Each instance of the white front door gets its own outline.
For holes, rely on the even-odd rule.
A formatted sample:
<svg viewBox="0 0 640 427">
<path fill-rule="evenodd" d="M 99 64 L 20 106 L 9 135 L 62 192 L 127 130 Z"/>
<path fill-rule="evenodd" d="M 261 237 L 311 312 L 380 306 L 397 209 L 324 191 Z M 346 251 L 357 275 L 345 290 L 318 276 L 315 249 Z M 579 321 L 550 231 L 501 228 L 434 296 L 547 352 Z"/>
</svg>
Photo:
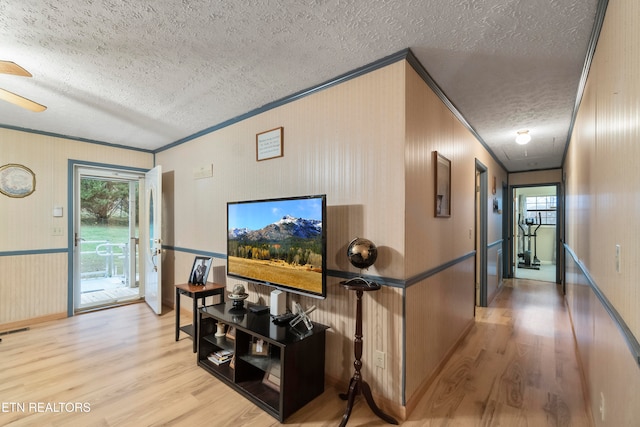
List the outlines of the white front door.
<svg viewBox="0 0 640 427">
<path fill-rule="evenodd" d="M 142 243 L 142 251 L 144 255 L 144 289 L 145 301 L 153 310 L 156 314 L 161 314 L 162 306 L 161 265 L 162 251 L 161 247 L 162 241 L 161 237 L 162 189 L 162 173 L 161 166 L 157 166 L 145 174 L 144 186 L 145 190 L 143 225 L 145 231 Z"/>
</svg>

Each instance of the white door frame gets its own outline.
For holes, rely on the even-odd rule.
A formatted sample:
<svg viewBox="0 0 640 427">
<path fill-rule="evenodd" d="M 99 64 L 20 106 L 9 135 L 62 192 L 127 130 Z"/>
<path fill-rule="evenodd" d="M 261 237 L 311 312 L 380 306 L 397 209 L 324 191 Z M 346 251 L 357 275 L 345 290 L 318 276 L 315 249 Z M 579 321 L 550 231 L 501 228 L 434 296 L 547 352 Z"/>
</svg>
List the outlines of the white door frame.
<svg viewBox="0 0 640 427">
<path fill-rule="evenodd" d="M 133 168 L 114 165 L 80 161 L 70 159 L 68 162 L 68 199 L 67 212 L 69 212 L 68 219 L 68 281 L 67 314 L 70 317 L 75 314 L 75 306 L 79 296 L 79 286 L 76 286 L 80 278 L 80 269 L 75 267 L 78 265 L 78 255 L 76 249 L 76 235 L 78 228 L 80 217 L 79 213 L 80 205 L 80 180 L 82 176 L 91 176 L 109 178 L 120 177 L 126 180 L 139 180 L 147 170 L 140 168 Z M 141 283 L 140 291 L 142 296 L 144 289 Z"/>
<path fill-rule="evenodd" d="M 475 241 L 476 251 L 476 285 L 479 289 L 476 293 L 476 306 L 487 307 L 488 303 L 488 276 L 488 270 L 487 266 L 488 254 L 487 244 L 488 234 L 488 220 L 487 216 L 488 202 L 488 168 L 476 158 L 475 162 L 476 184 L 476 201 L 475 205 L 476 227 L 476 237 Z"/>
</svg>

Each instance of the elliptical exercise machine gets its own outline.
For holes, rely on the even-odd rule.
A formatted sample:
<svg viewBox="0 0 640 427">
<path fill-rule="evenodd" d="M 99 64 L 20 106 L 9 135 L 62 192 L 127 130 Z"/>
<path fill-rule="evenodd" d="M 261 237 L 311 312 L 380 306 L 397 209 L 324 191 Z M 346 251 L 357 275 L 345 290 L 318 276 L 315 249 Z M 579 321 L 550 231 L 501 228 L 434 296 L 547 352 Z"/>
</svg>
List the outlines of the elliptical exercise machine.
<svg viewBox="0 0 640 427">
<path fill-rule="evenodd" d="M 517 255 L 521 260 L 518 264 L 519 269 L 520 268 L 540 270 L 540 261 L 537 257 L 536 243 L 537 231 L 541 225 L 541 213 L 538 211 L 538 221 L 536 225 L 535 217 L 531 218 L 525 218 L 524 222 L 521 221 L 521 216 L 519 215 L 518 225 L 522 232 L 522 252 Z M 531 255 L 532 238 L 533 240 L 533 260 Z M 523 227 L 523 223 L 527 228 Z"/>
</svg>

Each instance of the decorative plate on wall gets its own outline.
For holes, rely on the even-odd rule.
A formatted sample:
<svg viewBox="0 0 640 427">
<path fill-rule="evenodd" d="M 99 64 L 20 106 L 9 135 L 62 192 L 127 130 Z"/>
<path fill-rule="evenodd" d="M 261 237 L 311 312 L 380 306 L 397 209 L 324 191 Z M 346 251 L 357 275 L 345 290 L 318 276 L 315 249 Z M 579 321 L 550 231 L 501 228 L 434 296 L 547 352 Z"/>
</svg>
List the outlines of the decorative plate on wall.
<svg viewBox="0 0 640 427">
<path fill-rule="evenodd" d="M 0 167 L 0 193 L 1 193 L 9 197 L 20 198 L 28 196 L 34 192 L 36 182 L 34 172 L 25 166 L 17 164 L 7 164 Z"/>
</svg>

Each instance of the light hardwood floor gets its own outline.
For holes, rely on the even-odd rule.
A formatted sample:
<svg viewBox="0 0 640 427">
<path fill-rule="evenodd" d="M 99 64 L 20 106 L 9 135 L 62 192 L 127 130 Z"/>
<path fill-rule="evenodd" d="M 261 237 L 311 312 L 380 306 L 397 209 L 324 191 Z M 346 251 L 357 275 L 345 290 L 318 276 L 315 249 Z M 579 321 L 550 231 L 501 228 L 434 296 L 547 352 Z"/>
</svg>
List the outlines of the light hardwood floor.
<svg viewBox="0 0 640 427">
<path fill-rule="evenodd" d="M 155 425 L 272 426 L 280 423 L 196 366 L 189 338 L 174 342 L 174 311 L 157 318 L 143 303 L 113 309 L 85 314 L 36 326 L 28 331 L 2 336 L 0 353 L 0 425 L 25 426 L 147 426 Z M 509 280 L 488 309 L 478 309 L 475 325 L 433 383 L 413 413 L 401 425 L 412 426 L 589 426 L 568 316 L 555 284 L 525 280 Z M 345 404 L 336 394 L 345 390 L 326 387 L 324 394 L 286 420 L 286 425 L 337 426 L 344 412 Z M 347 426 L 385 426 L 359 397 Z"/>
</svg>

